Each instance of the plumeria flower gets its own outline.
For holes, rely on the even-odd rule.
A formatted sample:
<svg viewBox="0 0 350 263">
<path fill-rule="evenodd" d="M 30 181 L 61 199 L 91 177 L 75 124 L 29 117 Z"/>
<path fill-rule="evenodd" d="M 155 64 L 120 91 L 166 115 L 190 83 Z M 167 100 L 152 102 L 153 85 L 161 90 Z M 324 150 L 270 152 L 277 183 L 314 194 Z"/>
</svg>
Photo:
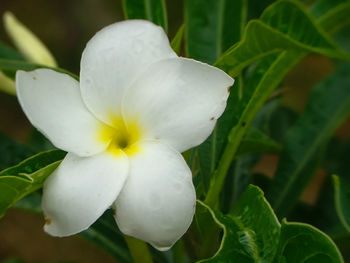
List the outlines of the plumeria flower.
<svg viewBox="0 0 350 263">
<path fill-rule="evenodd" d="M 88 43 L 82 55 L 80 77 L 80 83 L 68 75 L 45 69 L 38 69 L 31 72 L 17 71 L 16 86 L 19 101 L 30 122 L 57 147 L 68 152 L 61 164 L 46 181 L 43 188 L 42 208 L 46 217 L 45 231 L 54 236 L 67 236 L 85 230 L 101 216 L 111 206 L 116 209 L 115 219 L 122 232 L 148 242 L 158 249 L 163 250 L 170 248 L 187 230 L 193 218 L 196 198 L 190 170 L 180 153 L 201 143 L 210 135 L 217 120 L 224 111 L 229 93 L 228 89 L 233 83 L 233 79 L 221 70 L 203 63 L 177 56 L 170 46 L 167 37 L 162 28 L 144 20 L 129 20 L 111 25 L 98 32 Z"/>
</svg>

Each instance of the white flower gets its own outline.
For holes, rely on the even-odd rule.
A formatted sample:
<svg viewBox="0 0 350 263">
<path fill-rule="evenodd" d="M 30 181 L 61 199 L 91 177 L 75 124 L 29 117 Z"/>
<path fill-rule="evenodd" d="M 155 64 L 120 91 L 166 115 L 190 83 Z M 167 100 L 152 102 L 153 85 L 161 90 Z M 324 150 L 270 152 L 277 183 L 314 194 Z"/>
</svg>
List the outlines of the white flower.
<svg viewBox="0 0 350 263">
<path fill-rule="evenodd" d="M 189 59 L 178 57 L 170 47 L 167 37 L 162 29 L 149 22 L 140 20 L 130 20 L 111 25 L 98 32 L 88 43 L 83 53 L 81 62 L 80 83 L 69 76 L 47 69 L 40 69 L 30 72 L 17 71 L 16 85 L 19 101 L 25 113 L 33 125 L 45 135 L 55 146 L 68 152 L 66 157 L 57 169 L 44 183 L 42 207 L 47 219 L 44 230 L 53 236 L 67 236 L 85 230 L 101 216 L 105 210 L 112 206 L 116 208 L 116 222 L 123 233 L 145 240 L 160 250 L 168 249 L 186 232 L 192 220 L 195 207 L 195 192 L 190 171 L 180 153 L 201 143 L 210 135 L 217 120 L 224 111 L 228 94 L 228 89 L 233 83 L 233 79 L 217 68 Z"/>
</svg>

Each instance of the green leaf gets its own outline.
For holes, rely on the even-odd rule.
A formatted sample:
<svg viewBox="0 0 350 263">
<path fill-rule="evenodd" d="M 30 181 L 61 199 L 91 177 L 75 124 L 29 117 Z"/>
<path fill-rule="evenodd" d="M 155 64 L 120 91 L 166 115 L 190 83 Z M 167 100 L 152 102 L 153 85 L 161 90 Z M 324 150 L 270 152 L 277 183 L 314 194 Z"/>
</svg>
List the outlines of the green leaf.
<svg viewBox="0 0 350 263">
<path fill-rule="evenodd" d="M 245 20 L 246 2 L 245 0 L 230 1 L 231 0 L 204 1 L 198 0 L 189 0 L 185 2 L 185 19 L 186 49 L 188 57 L 194 58 L 207 63 L 211 64 L 216 61 L 221 54 L 240 39 L 242 27 Z"/>
<path fill-rule="evenodd" d="M 339 176 L 333 175 L 334 191 L 334 193 L 335 205 L 338 216 L 341 222 L 348 232 L 350 232 L 350 184 L 346 181 L 345 180 L 340 178 Z"/>
<path fill-rule="evenodd" d="M 57 167 L 65 155 L 65 153 L 59 150 L 53 150 L 55 151 L 42 152 L 27 159 L 15 166 L 6 169 L 0 172 L 0 217 L 3 216 L 6 210 L 23 197 L 35 191 L 41 187 L 44 181 Z"/>
<path fill-rule="evenodd" d="M 350 2 L 345 2 L 343 3 L 338 5 L 334 8 L 329 11 L 323 16 L 321 18 L 318 23 L 324 30 L 330 33 L 334 33 L 334 32 L 338 31 L 345 26 L 350 24 L 350 15 L 349 17 L 350 9 Z"/>
<path fill-rule="evenodd" d="M 251 127 L 247 132 L 245 136 L 242 140 L 240 145 L 234 158 L 238 158 L 249 154 L 263 152 L 279 152 L 283 149 L 281 145 L 259 130 L 253 127 Z M 231 141 L 235 139 L 230 136 L 228 141 Z"/>
<path fill-rule="evenodd" d="M 10 166 L 12 166 L 18 163 L 31 155 L 35 154 L 34 153 L 29 147 L 23 144 L 19 143 L 0 133 L 0 170 L 4 169 Z"/>
<path fill-rule="evenodd" d="M 164 0 L 123 0 L 123 7 L 124 15 L 126 19 L 145 19 L 151 21 L 156 24 L 162 26 L 166 33 L 167 31 L 167 20 L 166 5 Z"/>
<path fill-rule="evenodd" d="M 259 110 L 263 105 L 266 100 L 271 93 L 277 86 L 289 70 L 303 57 L 303 53 L 288 51 L 290 52 L 285 51 L 277 57 L 277 59 L 271 61 L 271 57 L 268 57 L 261 61 L 259 65 L 263 68 L 268 65 L 267 69 L 262 72 L 258 70 L 258 76 L 254 80 L 258 80 L 254 90 L 247 103 L 242 109 L 238 122 L 231 130 L 229 135 L 232 140 L 227 145 L 224 151 L 217 170 L 212 178 L 210 189 L 206 198 L 205 202 L 212 206 L 215 203 L 222 187 L 227 172 L 243 138 L 248 130 L 250 124 Z"/>
<path fill-rule="evenodd" d="M 306 54 L 305 52 L 293 49 L 280 53 L 279 55 L 275 54 L 270 55 L 262 59 L 255 68 L 249 77 L 249 81 L 244 90 L 247 90 L 247 95 L 243 94 L 243 98 L 239 97 L 239 92 L 234 93 L 236 98 L 232 99 L 232 105 L 236 105 L 236 109 L 238 109 L 238 113 L 236 113 L 237 121 L 232 122 L 233 127 L 230 132 L 230 136 L 235 139 L 233 142 L 228 144 L 222 154 L 215 173 L 210 182 L 210 190 L 207 195 L 205 200 L 209 205 L 213 205 L 216 203 L 230 165 L 236 153 L 240 143 L 247 130 L 251 122 L 270 94 L 274 90 L 290 69 L 300 61 Z M 276 4 L 292 3 L 292 6 L 294 2 L 278 1 Z M 262 16 L 273 17 L 273 15 L 266 15 L 266 11 Z M 333 30 L 330 26 L 328 29 L 331 31 Z M 297 3 L 296 8 L 300 7 Z M 271 7 L 269 10 L 273 10 Z"/>
<path fill-rule="evenodd" d="M 349 0 L 318 0 L 314 2 L 310 9 L 310 12 L 317 18 L 319 18 L 323 16 L 328 12 L 333 9 L 336 9 L 338 5 L 339 5 L 348 1 Z"/>
<path fill-rule="evenodd" d="M 174 38 L 171 42 L 171 46 L 174 51 L 180 56 L 181 52 L 181 48 L 183 39 L 184 31 L 184 23 L 179 29 Z"/>
<path fill-rule="evenodd" d="M 91 242 L 95 244 L 107 252 L 120 262 L 131 263 L 133 262 L 132 258 L 126 244 L 123 236 L 116 225 L 112 214 L 112 210 L 107 210 L 95 223 L 86 230 L 80 233 L 80 235 Z"/>
<path fill-rule="evenodd" d="M 54 68 L 43 65 L 28 62 L 15 60 L 5 59 L 0 59 L 0 69 L 5 71 L 3 72 L 10 77 L 14 79 L 15 78 L 15 74 L 17 70 L 30 71 L 40 68 L 48 68 L 54 70 L 58 72 L 67 74 L 76 79 L 76 80 L 80 80 L 78 76 L 66 70 L 59 68 Z"/>
<path fill-rule="evenodd" d="M 232 210 L 232 209 L 239 199 L 242 194 L 247 188 L 249 184 L 253 182 L 251 175 L 252 171 L 252 167 L 256 165 L 259 160 L 260 155 L 252 154 L 237 159 L 233 161 L 228 172 L 222 191 L 221 195 L 220 206 L 219 206 L 224 213 L 227 213 Z"/>
<path fill-rule="evenodd" d="M 188 30 L 186 30 L 187 50 L 188 55 L 200 60 L 210 62 L 215 60 L 224 51 L 230 46 L 240 40 L 246 20 L 247 4 L 246 0 L 231 1 L 227 0 L 209 1 L 209 4 L 203 6 L 202 1 L 187 1 L 188 6 L 186 20 L 186 26 L 192 27 Z M 220 117 L 212 134 L 204 143 L 199 146 L 198 151 L 200 173 L 203 183 L 205 192 L 207 191 L 211 177 L 223 152 L 224 147 L 227 142 L 229 132 L 234 123 L 237 121 L 237 101 L 240 97 L 243 89 L 241 78 L 236 78 L 234 86 L 231 89 L 231 95 L 228 100 L 226 109 L 223 115 Z M 196 9 L 199 5 L 200 9 Z"/>
<path fill-rule="evenodd" d="M 350 113 L 350 89 L 346 88 L 350 86 L 349 67 L 350 63 L 344 63 L 339 66 L 332 76 L 328 78 L 315 87 L 310 97 L 309 102 L 304 112 L 297 122 L 286 136 L 284 146 L 275 176 L 267 196 L 276 212 L 279 217 L 285 216 L 297 202 L 301 194 L 307 185 L 315 170 L 322 156 L 323 150 L 333 132 Z"/>
<path fill-rule="evenodd" d="M 309 225 L 301 223 L 289 223 L 284 220 L 281 226 L 271 207 L 264 197 L 262 192 L 258 187 L 250 185 L 243 194 L 231 213 L 226 216 L 217 211 L 212 210 L 202 202 L 198 201 L 197 206 L 210 212 L 214 220 L 223 229 L 223 234 L 221 246 L 215 255 L 208 259 L 202 260 L 197 263 L 201 263 L 208 262 L 213 263 L 217 262 L 240 263 L 266 262 L 283 263 L 343 263 L 341 255 L 332 240 L 325 234 L 319 230 Z"/>
<path fill-rule="evenodd" d="M 238 91 L 239 88 L 242 83 L 241 78 L 236 79 L 233 87 L 231 87 L 231 94 L 228 99 L 227 105 L 224 113 L 218 120 L 215 127 L 213 132 L 209 138 L 203 143 L 198 147 L 200 175 L 202 178 L 205 188 L 205 192 L 209 189 L 209 185 L 210 179 L 217 166 L 219 160 L 223 152 L 224 148 L 228 141 L 228 137 L 231 127 L 236 123 L 237 123 L 241 108 L 238 107 L 237 102 L 239 96 Z"/>
<path fill-rule="evenodd" d="M 6 45 L 0 41 L 0 58 L 5 59 L 22 60 L 24 60 L 23 56 L 19 53 Z"/>
<path fill-rule="evenodd" d="M 217 224 L 224 230 L 221 247 L 212 258 L 199 261 L 200 262 L 238 262 L 242 263 L 249 262 L 272 262 L 274 257 L 278 242 L 278 238 L 280 233 L 280 225 L 270 206 L 265 199 L 261 190 L 256 187 L 251 185 L 244 193 L 232 212 L 228 215 L 224 215 L 219 212 L 214 212 L 202 202 L 198 201 L 198 205 L 202 206 L 209 210 Z"/>
<path fill-rule="evenodd" d="M 343 261 L 342 257 L 338 249 L 332 240 L 325 234 L 310 225 L 301 223 L 290 223 L 283 220 L 281 230 L 281 234 L 278 249 L 274 263 L 342 263 Z"/>
<path fill-rule="evenodd" d="M 336 45 L 316 24 L 313 20 L 307 13 L 301 5 L 294 1 L 282 0 L 272 5 L 264 11 L 260 20 L 251 20 L 247 26 L 242 40 L 227 51 L 218 60 L 215 65 L 229 73 L 232 76 L 237 76 L 242 69 L 257 60 L 272 53 L 277 53 L 285 50 L 289 50 L 318 53 L 327 56 L 341 58 L 350 58 L 348 54 L 340 50 Z"/>
<path fill-rule="evenodd" d="M 113 210 L 109 209 L 91 226 L 86 230 L 80 233 L 81 236 L 92 242 L 107 252 L 112 256 L 119 262 L 128 263 L 132 263 L 133 261 L 131 255 L 129 251 L 123 235 L 118 228 L 116 224 L 115 220 L 113 216 Z M 151 252 L 154 260 L 157 263 L 163 263 L 168 261 L 163 254 L 155 249 L 151 248 Z"/>
</svg>

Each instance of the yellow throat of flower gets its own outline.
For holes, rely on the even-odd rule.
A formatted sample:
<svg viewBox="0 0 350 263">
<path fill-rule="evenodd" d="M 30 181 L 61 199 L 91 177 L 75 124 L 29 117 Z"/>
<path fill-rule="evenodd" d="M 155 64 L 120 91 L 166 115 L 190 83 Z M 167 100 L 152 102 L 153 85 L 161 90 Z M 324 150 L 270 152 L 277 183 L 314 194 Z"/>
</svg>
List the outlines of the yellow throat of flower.
<svg viewBox="0 0 350 263">
<path fill-rule="evenodd" d="M 136 121 L 131 123 L 127 125 L 122 118 L 116 118 L 112 118 L 113 122 L 113 126 L 104 125 L 100 128 L 98 133 L 99 135 L 99 139 L 104 142 L 109 142 L 109 147 L 108 145 L 107 151 L 113 154 L 117 155 L 123 152 L 127 154 L 127 155 L 131 155 L 136 153 L 140 151 L 139 147 L 138 142 L 141 136 L 141 132 L 138 125 Z"/>
</svg>

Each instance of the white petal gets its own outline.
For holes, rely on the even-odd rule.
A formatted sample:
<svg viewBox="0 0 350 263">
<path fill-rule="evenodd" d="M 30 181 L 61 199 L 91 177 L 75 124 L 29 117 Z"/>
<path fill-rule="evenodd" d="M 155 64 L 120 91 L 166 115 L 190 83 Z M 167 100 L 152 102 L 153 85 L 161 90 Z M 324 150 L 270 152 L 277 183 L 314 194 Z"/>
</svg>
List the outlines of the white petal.
<svg viewBox="0 0 350 263">
<path fill-rule="evenodd" d="M 112 124 L 111 115 L 120 115 L 120 107 L 122 98 L 125 90 L 135 78 L 151 64 L 162 59 L 176 57 L 175 53 L 171 48 L 167 37 L 162 28 L 144 20 L 129 20 L 113 24 L 99 31 L 88 43 L 84 51 L 82 56 L 80 77 L 83 97 L 84 101 L 92 112 L 100 119 L 108 123 Z"/>
<path fill-rule="evenodd" d="M 98 132 L 101 128 L 103 124 L 96 119 L 87 109 L 83 103 L 79 89 L 79 83 L 70 76 L 47 69 L 38 69 L 31 72 L 17 71 L 16 78 L 16 87 L 19 101 L 25 114 L 33 125 L 39 130 L 57 147 L 66 151 L 75 153 L 80 156 L 88 156 L 100 152 L 106 148 L 108 143 L 98 139 Z"/>
<path fill-rule="evenodd" d="M 184 151 L 201 143 L 209 136 L 213 129 L 217 120 L 224 111 L 229 93 L 229 88 L 233 83 L 233 79 L 225 73 L 217 68 L 190 59 L 180 58 L 176 58 L 161 61 L 152 65 L 141 77 L 137 79 L 127 91 L 123 103 L 123 114 L 126 122 L 137 120 L 144 131 L 145 138 L 150 139 L 160 139 L 171 145 L 180 152 Z"/>
<path fill-rule="evenodd" d="M 82 158 L 69 153 L 54 173 L 46 181 L 44 185 L 43 192 L 42 206 L 47 222 L 44 228 L 46 232 L 54 236 L 67 236 L 77 233 L 86 229 L 99 218 L 108 207 L 110 207 L 117 197 L 125 181 L 128 170 L 128 161 L 126 156 L 122 153 L 117 156 L 105 153 L 89 157 Z"/>
<path fill-rule="evenodd" d="M 116 221 L 121 231 L 125 234 L 147 241 L 159 250 L 165 250 L 170 248 L 187 230 L 191 223 L 194 214 L 196 197 L 190 170 L 180 154 L 168 146 L 157 142 L 152 142 L 148 141 L 143 143 L 141 153 L 130 157 L 130 172 L 125 184 L 116 202 Z"/>
</svg>

